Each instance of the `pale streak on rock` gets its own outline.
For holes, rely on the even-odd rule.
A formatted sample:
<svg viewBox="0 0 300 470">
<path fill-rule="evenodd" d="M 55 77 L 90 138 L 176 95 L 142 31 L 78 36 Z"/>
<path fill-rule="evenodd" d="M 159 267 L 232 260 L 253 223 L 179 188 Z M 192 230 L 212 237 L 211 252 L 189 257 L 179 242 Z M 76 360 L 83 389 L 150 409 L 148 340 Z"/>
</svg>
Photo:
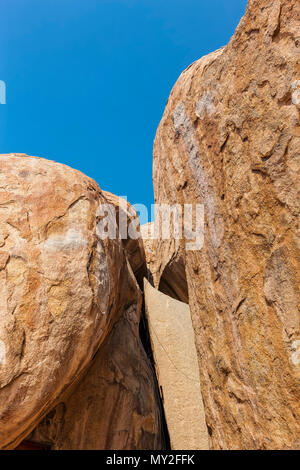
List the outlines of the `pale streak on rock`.
<svg viewBox="0 0 300 470">
<path fill-rule="evenodd" d="M 196 102 L 195 109 L 196 115 L 202 120 L 204 119 L 206 115 L 210 116 L 215 112 L 214 99 L 213 94 L 210 92 L 205 92 L 199 101 Z"/>
<path fill-rule="evenodd" d="M 5 344 L 1 339 L 0 342 L 0 365 L 4 365 L 6 362 L 6 348 Z"/>
<path fill-rule="evenodd" d="M 294 351 L 291 358 L 293 364 L 296 366 L 300 364 L 300 340 L 296 340 L 292 342 L 291 349 Z"/>
<path fill-rule="evenodd" d="M 65 235 L 61 235 L 50 237 L 43 243 L 42 249 L 54 251 L 65 249 L 70 249 L 70 250 L 79 248 L 87 245 L 87 240 L 83 238 L 82 233 L 73 229 L 69 229 Z"/>
<path fill-rule="evenodd" d="M 295 106 L 300 107 L 300 80 L 296 80 L 296 81 L 292 83 L 292 102 Z"/>
</svg>

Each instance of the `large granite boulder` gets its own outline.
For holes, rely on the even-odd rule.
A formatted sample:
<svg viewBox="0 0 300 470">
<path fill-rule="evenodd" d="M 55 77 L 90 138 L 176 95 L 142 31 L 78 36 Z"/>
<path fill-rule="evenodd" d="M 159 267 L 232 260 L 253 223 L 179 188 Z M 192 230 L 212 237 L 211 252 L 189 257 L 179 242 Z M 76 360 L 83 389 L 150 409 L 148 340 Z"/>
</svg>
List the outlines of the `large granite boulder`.
<svg viewBox="0 0 300 470">
<path fill-rule="evenodd" d="M 111 374 L 116 375 L 116 392 L 107 395 L 111 401 L 110 405 L 105 401 L 106 413 L 111 410 L 109 433 L 100 418 L 106 446 L 125 448 L 134 442 L 136 447 L 153 448 L 153 439 L 160 445 L 160 419 L 153 373 L 140 341 L 138 328 L 141 305 L 141 295 L 120 240 L 105 238 L 99 229 L 104 214 L 102 209 L 108 202 L 96 183 L 81 173 L 61 164 L 34 157 L 12 154 L 0 156 L 0 281 L 1 285 L 0 306 L 0 448 L 13 448 L 58 404 L 75 388 L 86 372 L 95 356 L 94 370 L 98 366 L 96 374 L 101 375 L 95 394 L 104 395 Z M 114 426 L 113 416 L 115 412 L 128 417 L 126 437 L 108 437 L 120 432 Z M 126 338 L 132 347 L 124 357 L 120 353 L 121 344 L 116 348 L 113 339 L 116 335 Z M 76 414 L 78 434 L 84 426 L 87 407 Z M 119 392 L 121 395 L 125 381 L 130 398 L 116 404 Z M 96 401 L 93 405 L 94 416 L 100 415 L 105 403 Z M 95 443 L 73 438 L 80 448 L 87 448 Z M 141 427 L 153 434 L 149 437 L 140 437 Z M 93 390 L 92 378 L 82 385 L 88 388 L 89 381 Z M 84 406 L 89 397 L 82 392 Z M 140 375 L 135 377 L 137 363 L 140 369 Z M 140 425 L 139 419 L 147 421 L 145 426 Z M 126 297 L 121 291 L 126 284 Z M 142 358 L 137 362 L 136 355 Z"/>
<path fill-rule="evenodd" d="M 184 71 L 171 92 L 154 144 L 154 183 L 156 203 L 205 204 L 205 238 L 202 250 L 185 250 L 184 260 L 189 299 L 199 361 L 202 391 L 211 447 L 217 449 L 283 449 L 300 448 L 300 360 L 299 289 L 300 261 L 299 238 L 300 182 L 300 67 L 299 63 L 300 41 L 300 5 L 298 0 L 250 0 L 246 12 L 229 44 L 221 49 L 197 61 Z M 160 260 L 160 253 L 156 251 L 155 257 Z"/>
</svg>

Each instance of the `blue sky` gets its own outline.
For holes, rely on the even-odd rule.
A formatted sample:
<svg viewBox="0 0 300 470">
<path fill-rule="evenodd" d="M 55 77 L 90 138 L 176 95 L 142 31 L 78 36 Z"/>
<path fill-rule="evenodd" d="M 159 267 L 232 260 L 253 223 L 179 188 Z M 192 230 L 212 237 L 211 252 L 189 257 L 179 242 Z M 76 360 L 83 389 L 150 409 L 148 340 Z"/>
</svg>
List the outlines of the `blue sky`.
<svg viewBox="0 0 300 470">
<path fill-rule="evenodd" d="M 154 136 L 171 89 L 180 74 L 188 65 L 202 56 L 221 47 L 228 42 L 245 10 L 247 0 L 0 0 L 1 11 L 0 26 L 0 80 L 6 81 L 6 105 L 0 105 L 0 153 L 17 152 L 40 156 L 64 163 L 83 172 L 96 180 L 101 188 L 119 195 L 127 195 L 130 202 L 150 205 L 153 201 L 152 168 L 152 151 Z"/>
</svg>

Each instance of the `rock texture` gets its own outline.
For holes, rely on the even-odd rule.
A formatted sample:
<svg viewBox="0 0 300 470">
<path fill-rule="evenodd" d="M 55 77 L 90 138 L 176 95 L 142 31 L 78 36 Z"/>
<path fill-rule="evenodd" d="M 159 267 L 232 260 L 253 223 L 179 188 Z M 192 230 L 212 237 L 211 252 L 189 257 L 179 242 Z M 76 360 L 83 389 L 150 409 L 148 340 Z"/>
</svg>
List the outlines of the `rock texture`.
<svg viewBox="0 0 300 470">
<path fill-rule="evenodd" d="M 157 133 L 154 146 L 154 182 L 156 203 L 203 203 L 205 207 L 205 241 L 202 251 L 185 251 L 184 260 L 192 319 L 195 331 L 204 403 L 211 447 L 215 449 L 300 449 L 300 366 L 299 293 L 300 255 L 299 251 L 300 167 L 300 4 L 298 0 L 250 0 L 246 12 L 229 45 L 197 61 L 184 71 L 173 89 Z"/>
<path fill-rule="evenodd" d="M 123 432 L 119 432 L 119 423 L 103 430 L 103 442 L 116 448 L 134 445 L 150 449 L 160 442 L 160 420 L 152 371 L 139 339 L 138 328 L 141 303 L 141 295 L 119 239 L 100 239 L 97 229 L 102 204 L 108 203 L 96 183 L 79 172 L 60 164 L 34 157 L 13 154 L 0 156 L 0 288 L 0 448 L 14 448 L 38 423 L 50 411 L 74 389 L 96 356 L 91 375 L 80 384 L 79 395 L 85 408 L 74 414 L 77 426 L 63 448 L 76 442 L 83 449 L 89 445 L 80 435 L 88 415 L 89 398 L 98 395 L 103 399 L 91 405 L 94 416 L 103 413 L 103 405 L 112 420 L 122 416 Z M 124 344 L 116 339 L 121 337 L 126 342 L 127 354 L 123 356 Z M 112 385 L 109 395 L 106 388 L 111 381 Z M 98 384 L 98 389 L 89 390 L 94 384 Z M 126 298 L 121 291 L 126 288 Z M 115 403 L 121 396 L 123 401 Z"/>
<path fill-rule="evenodd" d="M 131 237 L 131 229 L 140 235 L 140 227 L 138 214 L 133 206 L 125 200 L 109 192 L 103 191 L 103 193 L 108 203 L 113 205 L 116 210 L 116 214 L 117 224 L 119 228 L 119 232 L 126 255 L 140 287 L 143 288 L 143 280 L 146 275 L 147 270 L 144 246 L 141 236 L 137 238 Z"/>
<path fill-rule="evenodd" d="M 154 381 L 154 375 L 140 340 L 138 330 L 142 296 L 130 269 L 125 268 L 121 278 L 118 319 L 95 357 L 93 364 L 74 391 L 68 396 L 39 424 L 30 437 L 30 441 L 49 444 L 52 450 L 79 450 L 84 449 L 88 450 L 111 449 L 124 450 L 147 449 L 162 449 L 163 444 L 158 394 Z"/>
<path fill-rule="evenodd" d="M 147 266 L 147 277 L 151 284 L 160 291 L 173 298 L 183 302 L 188 303 L 188 286 L 186 280 L 185 265 L 184 261 L 185 259 L 184 250 L 180 241 L 173 238 L 167 239 L 162 239 L 154 237 L 155 229 L 154 221 L 141 227 L 141 234 L 143 241 Z"/>
<path fill-rule="evenodd" d="M 199 369 L 189 307 L 184 303 L 175 300 L 153 288 L 146 279 L 144 291 L 146 310 L 156 368 L 171 444 L 173 450 L 192 449 L 204 450 L 208 449 L 208 434 L 205 419 L 203 404 L 201 398 L 201 389 L 199 375 Z"/>
</svg>

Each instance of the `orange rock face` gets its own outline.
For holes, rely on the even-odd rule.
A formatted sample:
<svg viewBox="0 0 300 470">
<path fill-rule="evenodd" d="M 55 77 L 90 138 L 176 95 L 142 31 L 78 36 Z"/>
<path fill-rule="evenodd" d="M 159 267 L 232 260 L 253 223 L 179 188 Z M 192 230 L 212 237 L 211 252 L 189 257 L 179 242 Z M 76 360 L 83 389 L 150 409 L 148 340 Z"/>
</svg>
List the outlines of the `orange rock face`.
<svg viewBox="0 0 300 470">
<path fill-rule="evenodd" d="M 173 238 L 167 239 L 160 239 L 152 236 L 155 229 L 153 222 L 141 226 L 141 232 L 145 250 L 145 254 L 147 266 L 147 276 L 153 286 L 170 297 L 188 303 L 188 288 L 186 280 L 184 257 L 184 251 L 181 241 Z"/>
<path fill-rule="evenodd" d="M 87 373 L 71 393 L 66 396 L 46 417 L 37 427 L 30 437 L 30 441 L 48 444 L 52 450 L 88 450 L 115 449 L 119 450 L 154 449 L 163 449 L 163 444 L 158 394 L 154 381 L 154 373 L 150 365 L 139 337 L 139 325 L 142 296 L 135 279 L 130 269 L 124 264 L 121 274 L 119 290 L 118 309 L 115 316 L 115 322 L 111 331 L 106 338 Z"/>
<path fill-rule="evenodd" d="M 218 51 L 200 59 L 184 71 L 173 89 L 157 133 L 154 148 L 154 182 L 156 203 L 203 203 L 205 210 L 205 237 L 203 250 L 185 252 L 185 268 L 191 312 L 196 338 L 203 396 L 211 448 L 220 449 L 283 449 L 300 448 L 300 365 L 299 292 L 300 256 L 299 249 L 300 169 L 300 28 L 300 5 L 298 0 L 250 0 L 246 12 L 229 44 Z"/>
<path fill-rule="evenodd" d="M 38 158 L 12 154 L 0 156 L 0 310 L 0 448 L 14 448 L 42 419 L 50 411 L 72 393 L 95 357 L 93 379 L 87 379 L 80 388 L 97 386 L 93 393 L 105 398 L 93 404 L 93 415 L 101 415 L 105 406 L 107 419 L 118 421 L 114 414 L 123 415 L 123 435 L 111 425 L 109 432 L 117 436 L 113 440 L 105 427 L 102 441 L 117 448 L 125 448 L 134 442 L 136 447 L 151 448 L 160 443 L 160 422 L 159 407 L 156 399 L 153 373 L 140 341 L 138 329 L 141 304 L 141 295 L 120 240 L 100 239 L 97 229 L 101 206 L 108 202 L 96 183 L 79 172 L 60 164 Z M 91 390 L 81 393 L 83 409 L 75 415 L 77 435 L 62 444 L 66 448 L 75 442 L 81 448 L 93 447 L 92 437 L 88 443 L 80 437 L 85 421 Z M 117 334 L 136 348 L 122 358 L 120 352 L 123 342 L 111 351 L 108 337 L 112 340 Z M 135 382 L 131 379 L 132 369 L 139 366 L 140 373 Z M 114 393 L 108 393 L 107 385 L 111 381 L 115 381 Z M 128 397 L 123 394 L 123 401 L 117 403 L 126 382 Z M 127 294 L 126 299 L 121 290 L 122 285 Z M 140 437 L 144 430 L 149 432 L 149 440 L 146 433 Z M 134 355 L 143 358 L 138 361 Z"/>
<path fill-rule="evenodd" d="M 116 219 L 126 256 L 138 282 L 140 287 L 143 288 L 143 280 L 146 275 L 147 267 L 143 240 L 140 236 L 137 238 L 130 237 L 130 233 L 133 231 L 140 235 L 140 230 L 139 217 L 134 207 L 127 201 L 113 194 L 106 191 L 102 191 L 108 203 L 114 206 L 116 214 Z"/>
</svg>

